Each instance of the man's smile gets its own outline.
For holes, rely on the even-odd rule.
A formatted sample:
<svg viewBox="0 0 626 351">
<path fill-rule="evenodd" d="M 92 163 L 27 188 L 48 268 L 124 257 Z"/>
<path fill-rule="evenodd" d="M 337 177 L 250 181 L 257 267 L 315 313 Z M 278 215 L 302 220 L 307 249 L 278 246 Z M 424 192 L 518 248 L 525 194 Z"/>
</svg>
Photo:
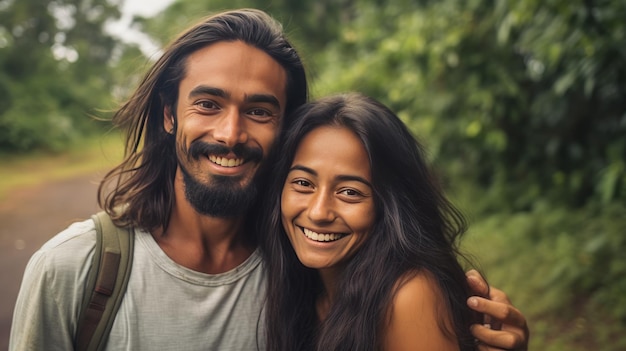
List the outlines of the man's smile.
<svg viewBox="0 0 626 351">
<path fill-rule="evenodd" d="M 241 165 L 246 161 L 242 158 L 231 158 L 219 156 L 211 155 L 209 155 L 208 158 L 213 163 L 223 167 L 236 167 Z"/>
</svg>

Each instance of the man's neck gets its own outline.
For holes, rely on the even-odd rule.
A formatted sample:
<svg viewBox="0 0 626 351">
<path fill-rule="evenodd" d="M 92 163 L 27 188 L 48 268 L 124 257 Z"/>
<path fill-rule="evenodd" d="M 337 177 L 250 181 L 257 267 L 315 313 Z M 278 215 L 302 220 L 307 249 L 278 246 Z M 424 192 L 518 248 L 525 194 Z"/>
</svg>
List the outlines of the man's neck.
<svg viewBox="0 0 626 351">
<path fill-rule="evenodd" d="M 205 273 L 214 274 L 223 273 L 235 268 L 246 260 L 255 251 L 255 245 L 248 239 L 250 234 L 244 232 L 243 217 L 221 218 L 202 215 L 195 211 L 186 200 L 177 199 L 171 214 L 169 225 L 165 230 L 155 230 L 152 234 L 155 240 L 164 252 L 175 262 L 190 269 Z"/>
</svg>

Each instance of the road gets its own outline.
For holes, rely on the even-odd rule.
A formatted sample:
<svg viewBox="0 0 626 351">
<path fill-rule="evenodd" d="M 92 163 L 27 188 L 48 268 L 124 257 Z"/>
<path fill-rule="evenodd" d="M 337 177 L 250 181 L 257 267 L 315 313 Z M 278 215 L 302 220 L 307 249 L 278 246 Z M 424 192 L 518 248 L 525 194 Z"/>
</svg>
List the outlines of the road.
<svg viewBox="0 0 626 351">
<path fill-rule="evenodd" d="M 6 199 L 0 201 L 0 276 L 2 280 L 0 287 L 0 350 L 7 350 L 9 333 L 16 298 L 24 269 L 31 255 L 50 238 L 76 220 L 87 218 L 98 209 L 96 201 L 97 182 L 103 174 L 96 173 L 21 189 L 16 189 L 9 193 Z"/>
</svg>

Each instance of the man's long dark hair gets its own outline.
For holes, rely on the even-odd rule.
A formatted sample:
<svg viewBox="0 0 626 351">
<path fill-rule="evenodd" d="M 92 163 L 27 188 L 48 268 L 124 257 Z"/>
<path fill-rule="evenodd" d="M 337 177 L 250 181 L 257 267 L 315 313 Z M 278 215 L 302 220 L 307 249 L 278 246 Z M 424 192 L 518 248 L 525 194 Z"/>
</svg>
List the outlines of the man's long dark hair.
<svg viewBox="0 0 626 351">
<path fill-rule="evenodd" d="M 269 278 L 266 311 L 268 333 L 267 350 L 376 350 L 381 348 L 382 333 L 397 286 L 407 275 L 428 272 L 437 283 L 444 302 L 438 307 L 442 316 L 439 326 L 445 332 L 456 337 L 462 350 L 474 350 L 474 343 L 468 327 L 473 321 L 473 314 L 466 306 L 469 289 L 464 272 L 457 260 L 456 238 L 465 231 L 466 223 L 459 211 L 447 200 L 427 164 L 422 148 L 400 119 L 387 108 L 373 99 L 357 94 L 343 94 L 309 103 L 298 109 L 281 136 L 281 152 L 276 161 L 275 176 L 268 188 L 268 209 L 263 226 L 263 246 Z M 320 323 L 316 311 L 316 302 L 324 287 L 316 270 L 303 266 L 299 261 L 281 224 L 280 194 L 299 143 L 307 133 L 318 127 L 327 125 L 347 128 L 354 132 L 363 143 L 370 160 L 376 217 L 374 227 L 366 242 L 349 262 L 341 276 L 335 300 L 325 320 Z"/>
<path fill-rule="evenodd" d="M 294 109 L 307 101 L 308 91 L 306 76 L 301 58 L 286 38 L 281 25 L 264 12 L 253 9 L 242 9 L 217 14 L 207 18 L 184 32 L 167 47 L 162 55 L 145 76 L 134 93 L 113 116 L 113 124 L 126 131 L 126 143 L 125 156 L 122 163 L 107 173 L 100 185 L 98 193 L 98 201 L 101 207 L 107 211 L 118 225 L 132 225 L 147 229 L 166 228 L 169 222 L 174 194 L 173 184 L 177 165 L 175 150 L 175 137 L 164 130 L 164 107 L 168 106 L 175 111 L 180 81 L 185 77 L 187 57 L 196 51 L 217 42 L 228 41 L 241 41 L 262 50 L 274 59 L 285 69 L 287 76 L 285 117 L 291 115 Z"/>
</svg>

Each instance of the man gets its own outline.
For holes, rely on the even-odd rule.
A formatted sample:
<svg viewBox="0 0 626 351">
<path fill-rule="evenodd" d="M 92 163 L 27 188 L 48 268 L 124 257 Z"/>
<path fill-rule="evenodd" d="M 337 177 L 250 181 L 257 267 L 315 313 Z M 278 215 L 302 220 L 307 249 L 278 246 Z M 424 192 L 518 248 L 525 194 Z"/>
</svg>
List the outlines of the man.
<svg viewBox="0 0 626 351">
<path fill-rule="evenodd" d="M 257 189 L 271 166 L 264 163 L 272 148 L 280 128 L 293 109 L 307 100 L 307 82 L 300 58 L 285 37 L 279 25 L 263 12 L 255 10 L 238 10 L 210 17 L 184 33 L 169 46 L 149 71 L 133 95 L 115 114 L 113 122 L 127 130 L 127 153 L 123 162 L 107 174 L 99 189 L 99 202 L 117 224 L 136 228 L 132 270 L 127 290 L 115 320 L 106 346 L 108 350 L 248 350 L 265 349 L 262 308 L 265 288 L 265 278 L 260 255 L 256 247 L 256 233 L 249 218 L 254 211 Z M 10 350 L 54 349 L 68 350 L 73 348 L 84 288 L 96 240 L 93 220 L 72 225 L 45 244 L 31 259 L 27 267 L 15 310 L 10 343 Z M 525 319 L 508 301 L 500 302 L 474 297 L 475 309 L 503 322 L 502 331 L 476 325 L 475 335 L 484 343 L 499 347 L 525 347 L 528 338 Z M 486 292 L 485 282 L 472 271 L 467 279 Z M 105 189 L 113 183 L 113 191 L 106 196 Z M 500 294 L 495 298 L 506 299 L 506 295 Z"/>
</svg>

